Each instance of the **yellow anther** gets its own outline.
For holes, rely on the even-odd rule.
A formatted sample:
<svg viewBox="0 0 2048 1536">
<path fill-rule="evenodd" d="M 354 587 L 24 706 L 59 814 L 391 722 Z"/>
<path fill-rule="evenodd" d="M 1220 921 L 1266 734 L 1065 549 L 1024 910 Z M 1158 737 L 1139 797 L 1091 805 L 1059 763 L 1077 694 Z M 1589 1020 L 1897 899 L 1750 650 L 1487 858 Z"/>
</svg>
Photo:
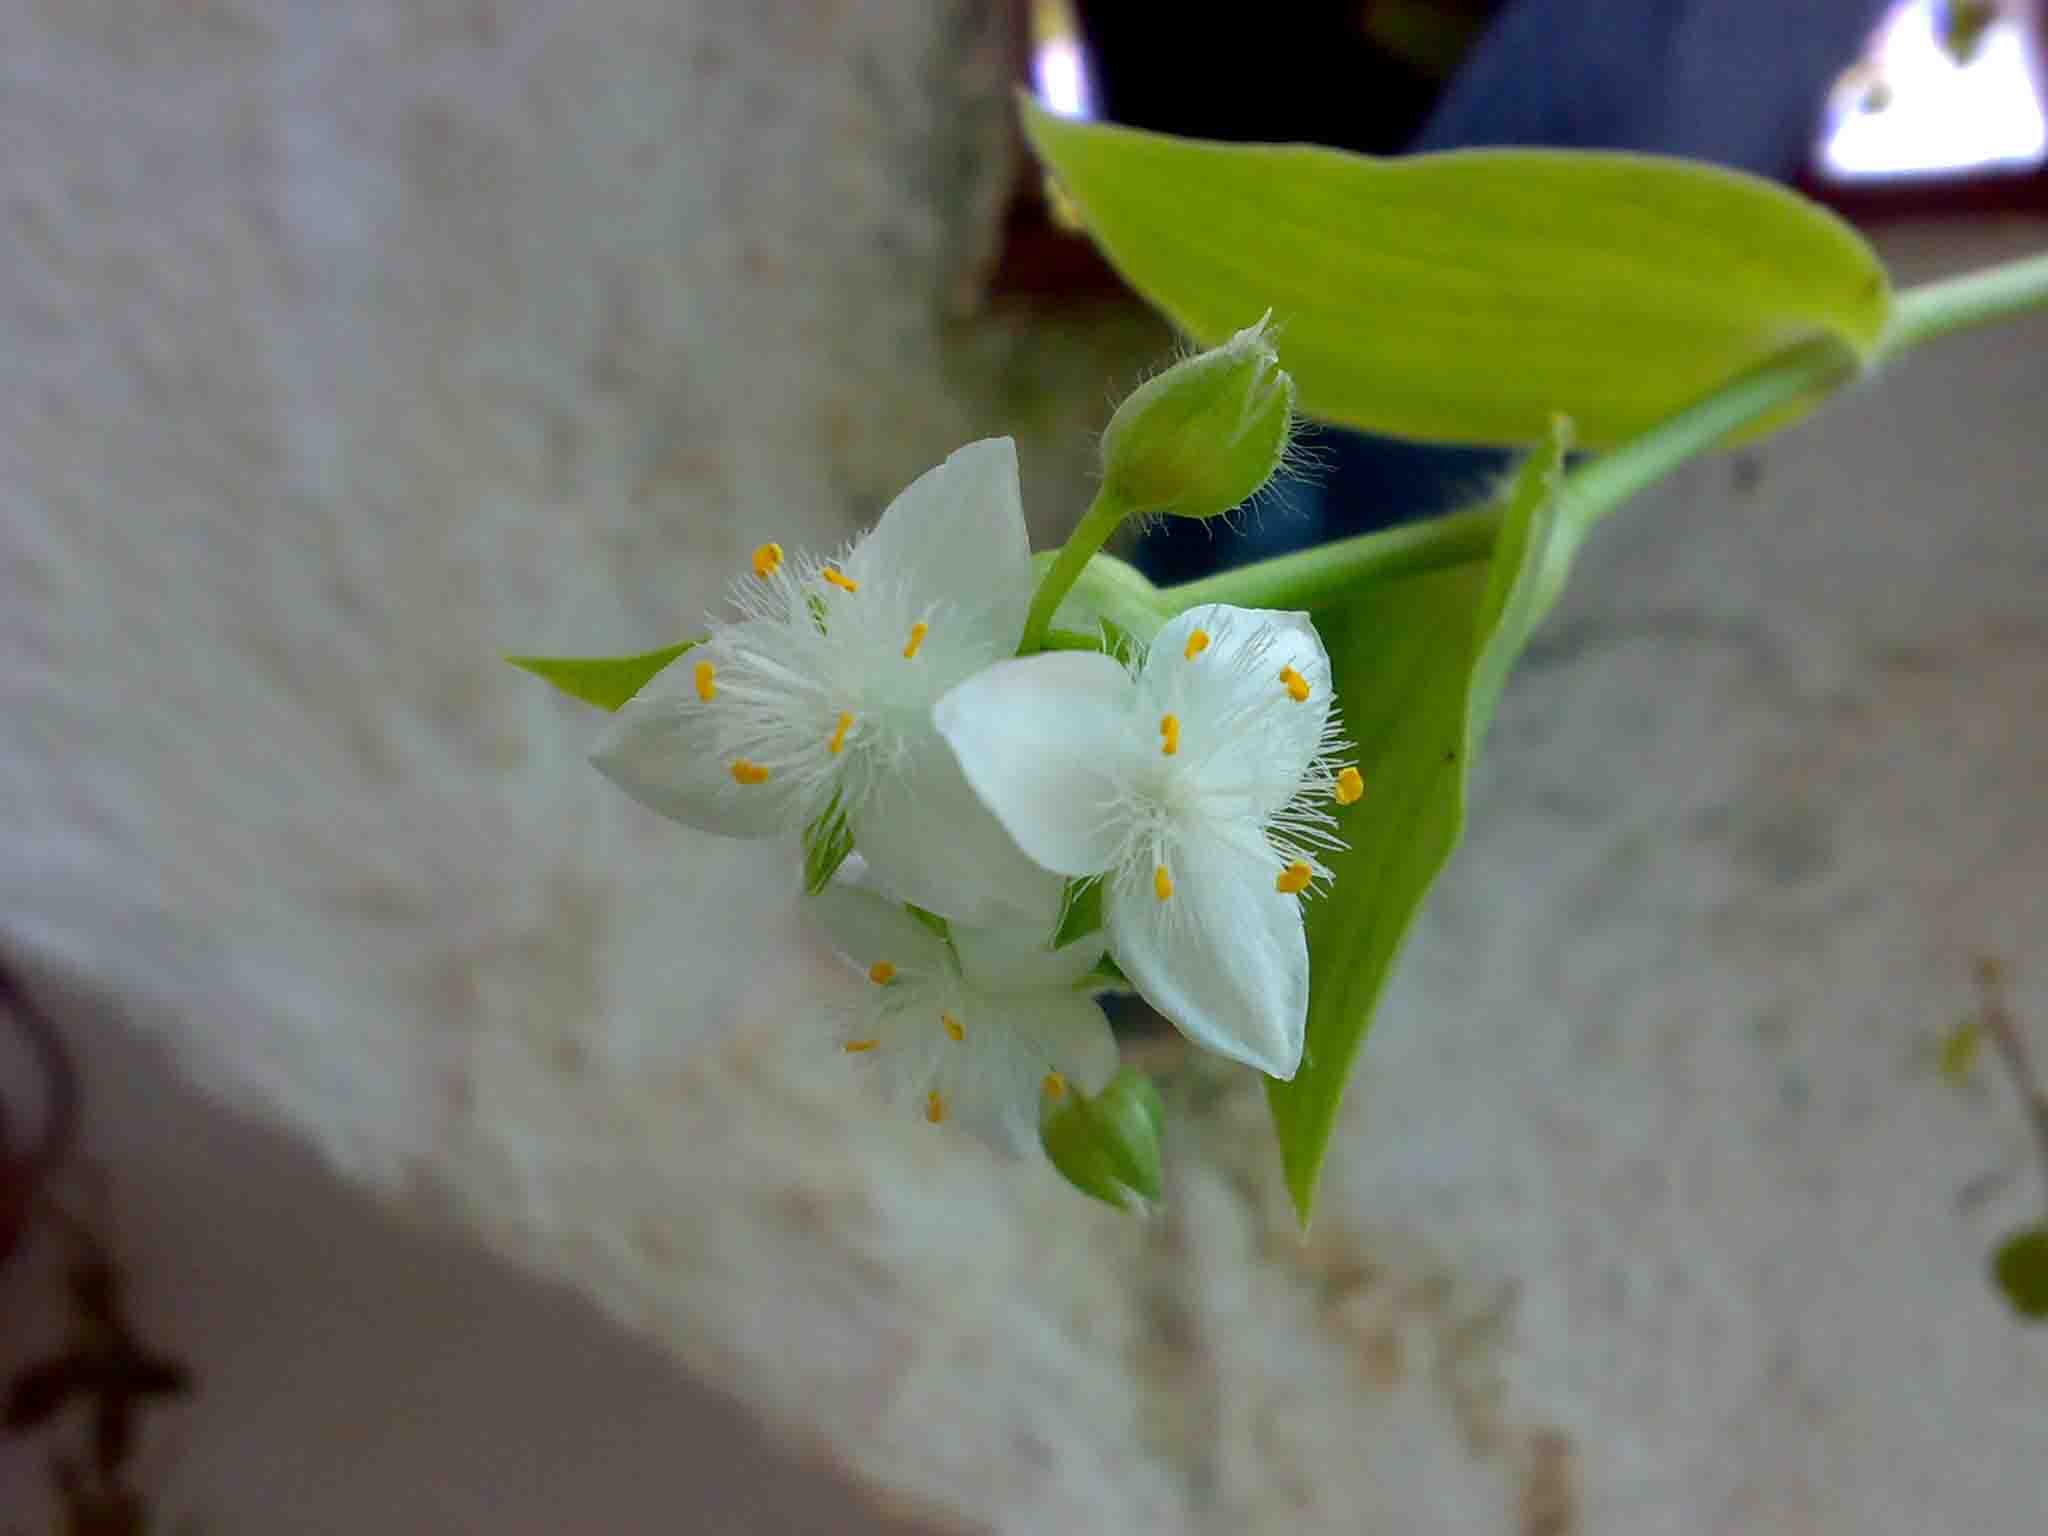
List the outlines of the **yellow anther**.
<svg viewBox="0 0 2048 1536">
<path fill-rule="evenodd" d="M 1180 742 L 1180 723 L 1176 715 L 1169 713 L 1162 716 L 1159 727 L 1162 738 L 1161 754 L 1170 756 L 1177 754 Z"/>
<path fill-rule="evenodd" d="M 821 571 L 822 579 L 832 586 L 849 593 L 857 592 L 860 584 L 857 580 L 845 576 L 837 567 L 827 565 Z"/>
<path fill-rule="evenodd" d="M 1066 1083 L 1062 1074 L 1057 1071 L 1049 1071 L 1042 1079 L 1041 1088 L 1045 1097 L 1052 1100 L 1063 1098 L 1066 1092 Z"/>
<path fill-rule="evenodd" d="M 779 544 L 771 541 L 761 545 L 752 553 L 751 568 L 757 578 L 765 580 L 776 572 L 783 562 L 783 551 Z"/>
<path fill-rule="evenodd" d="M 1279 680 L 1285 687 L 1290 697 L 1296 702 L 1306 702 L 1310 696 L 1310 687 L 1306 679 L 1290 665 L 1283 667 L 1279 675 Z"/>
<path fill-rule="evenodd" d="M 876 1049 L 880 1043 L 879 1039 L 860 1039 L 845 1042 L 843 1049 L 848 1053 L 863 1053 Z"/>
<path fill-rule="evenodd" d="M 769 769 L 742 757 L 734 760 L 730 769 L 733 780 L 742 785 L 758 785 L 766 782 L 770 776 Z"/>
<path fill-rule="evenodd" d="M 896 976 L 896 966 L 885 960 L 880 960 L 869 968 L 868 977 L 875 985 L 888 985 Z"/>
<path fill-rule="evenodd" d="M 1359 769 L 1347 766 L 1337 777 L 1333 796 L 1340 805 L 1350 805 L 1361 799 L 1365 791 L 1365 784 Z"/>
<path fill-rule="evenodd" d="M 917 621 L 912 625 L 908 641 L 902 653 L 904 659 L 914 659 L 929 631 L 929 625 L 923 621 Z"/>
<path fill-rule="evenodd" d="M 946 1106 L 943 1097 L 936 1089 L 928 1092 L 925 1114 L 929 1123 L 940 1124 L 946 1117 Z"/>
<path fill-rule="evenodd" d="M 855 719 L 854 713 L 842 711 L 838 717 L 835 729 L 828 742 L 828 752 L 833 755 L 838 755 L 844 748 L 847 733 Z"/>
<path fill-rule="evenodd" d="M 709 702 L 715 697 L 717 690 L 715 682 L 716 668 L 710 661 L 701 661 L 694 667 L 694 676 L 695 690 L 701 701 Z"/>
<path fill-rule="evenodd" d="M 1296 860 L 1276 877 L 1276 890 L 1283 894 L 1296 894 L 1307 888 L 1313 876 L 1313 870 L 1306 861 Z"/>
<path fill-rule="evenodd" d="M 1198 628 L 1190 633 L 1185 646 L 1184 658 L 1191 662 L 1210 645 L 1210 635 L 1205 631 Z"/>
<path fill-rule="evenodd" d="M 1167 866 L 1161 863 L 1155 869 L 1153 886 L 1158 901 L 1164 902 L 1172 896 L 1174 887 Z"/>
<path fill-rule="evenodd" d="M 949 1011 L 942 1011 L 942 1022 L 949 1038 L 956 1042 L 964 1041 L 964 1026 L 957 1016 Z"/>
</svg>

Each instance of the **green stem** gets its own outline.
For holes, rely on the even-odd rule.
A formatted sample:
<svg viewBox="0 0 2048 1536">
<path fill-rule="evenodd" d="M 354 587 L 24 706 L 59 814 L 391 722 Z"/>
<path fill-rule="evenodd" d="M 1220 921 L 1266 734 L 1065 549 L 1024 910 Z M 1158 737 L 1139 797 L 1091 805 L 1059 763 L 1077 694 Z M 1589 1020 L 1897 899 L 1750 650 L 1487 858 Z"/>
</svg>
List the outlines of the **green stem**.
<svg viewBox="0 0 2048 1536">
<path fill-rule="evenodd" d="M 1131 510 L 1104 487 L 1097 496 L 1043 578 L 1030 605 L 1017 655 L 1029 655 L 1045 648 L 1047 634 L 1058 607 L 1091 560 L 1121 524 Z"/>
<path fill-rule="evenodd" d="M 1898 295 L 1877 351 L 1882 359 L 1932 338 L 1999 319 L 2048 302 L 2048 251 L 1950 279 L 1921 285 Z"/>
<path fill-rule="evenodd" d="M 1670 419 L 1575 469 L 1567 478 L 1563 495 L 1584 530 L 1680 464 L 1789 404 L 1839 387 L 1858 372 L 1858 362 L 1838 341 L 1822 339 L 1791 346 Z M 1360 584 L 1488 558 L 1499 516 L 1488 506 L 1271 558 L 1163 590 L 1161 597 L 1176 612 L 1206 601 L 1250 607 L 1314 608 Z M 1896 297 L 1889 322 L 1872 357 L 1882 362 L 1928 340 L 2048 305 L 2048 252 L 1904 291 Z"/>
</svg>

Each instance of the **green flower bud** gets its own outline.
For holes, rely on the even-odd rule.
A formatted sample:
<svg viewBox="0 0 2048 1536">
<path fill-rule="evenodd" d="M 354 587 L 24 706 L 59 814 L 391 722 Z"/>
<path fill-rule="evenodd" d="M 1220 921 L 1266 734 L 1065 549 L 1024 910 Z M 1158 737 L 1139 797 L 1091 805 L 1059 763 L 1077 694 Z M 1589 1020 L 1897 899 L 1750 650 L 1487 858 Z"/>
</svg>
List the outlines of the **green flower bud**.
<svg viewBox="0 0 2048 1536">
<path fill-rule="evenodd" d="M 1220 346 L 1180 362 L 1136 389 L 1115 412 L 1101 440 L 1105 491 L 1128 512 L 1207 518 L 1235 509 L 1258 492 L 1283 463 L 1291 436 L 1296 389 L 1269 340 L 1269 315 Z"/>
<path fill-rule="evenodd" d="M 1049 1160 L 1071 1184 L 1086 1194 L 1126 1211 L 1138 1211 L 1161 1200 L 1163 1188 L 1160 1144 L 1164 1120 L 1163 1104 L 1155 1086 L 1146 1075 L 1125 1067 L 1092 1099 L 1073 1090 L 1045 1100 L 1041 1120 L 1041 1140 Z"/>
</svg>

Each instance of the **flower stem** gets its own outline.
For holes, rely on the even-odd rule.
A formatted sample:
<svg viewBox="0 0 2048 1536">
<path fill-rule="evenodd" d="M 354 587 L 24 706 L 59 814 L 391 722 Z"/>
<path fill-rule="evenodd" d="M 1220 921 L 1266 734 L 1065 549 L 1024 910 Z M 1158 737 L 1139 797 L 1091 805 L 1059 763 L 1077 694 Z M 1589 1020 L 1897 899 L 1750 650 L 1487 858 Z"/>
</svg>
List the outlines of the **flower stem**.
<svg viewBox="0 0 2048 1536">
<path fill-rule="evenodd" d="M 1581 465 L 1567 477 L 1563 494 L 1582 531 L 1687 460 L 1797 400 L 1835 389 L 1857 373 L 1857 361 L 1839 341 L 1811 340 L 1793 345 L 1635 438 Z M 1316 608 L 1360 586 L 1490 557 L 1499 513 L 1488 505 L 1248 564 L 1160 592 L 1166 605 L 1177 612 L 1206 601 L 1254 607 Z M 1900 292 L 1872 357 L 1881 362 L 1933 338 L 2048 305 L 2048 252 Z"/>
<path fill-rule="evenodd" d="M 1045 574 L 1031 602 L 1017 654 L 1024 657 L 1046 648 L 1047 633 L 1057 609 L 1091 560 L 1123 522 L 1130 509 L 1106 487 L 1101 490 Z"/>
</svg>

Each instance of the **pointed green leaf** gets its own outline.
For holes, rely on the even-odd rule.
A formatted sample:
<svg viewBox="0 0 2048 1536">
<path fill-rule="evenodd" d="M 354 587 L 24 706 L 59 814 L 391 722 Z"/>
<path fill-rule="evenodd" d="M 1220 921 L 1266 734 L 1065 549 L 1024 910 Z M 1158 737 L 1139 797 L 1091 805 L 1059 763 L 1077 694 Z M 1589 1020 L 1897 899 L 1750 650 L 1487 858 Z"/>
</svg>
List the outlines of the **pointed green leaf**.
<svg viewBox="0 0 2048 1536">
<path fill-rule="evenodd" d="M 1558 495 L 1569 430 L 1554 420 L 1549 444 L 1523 464 L 1498 501 L 1501 520 L 1490 561 L 1451 565 L 1390 580 L 1314 615 L 1329 654 L 1347 735 L 1355 742 L 1367 793 L 1338 815 L 1347 850 L 1327 859 L 1336 877 L 1329 894 L 1305 907 L 1311 962 L 1311 990 L 1304 1056 L 1294 1080 L 1267 1084 L 1288 1187 L 1304 1226 L 1310 1218 L 1318 1175 L 1358 1049 L 1413 919 L 1462 832 L 1467 778 L 1506 677 L 1559 582 L 1575 541 Z"/>
<path fill-rule="evenodd" d="M 1891 300 L 1885 272 L 1866 242 L 1835 216 L 1773 183 L 1716 167 L 1636 154 L 1526 149 L 1474 150 L 1385 160 L 1310 146 L 1220 144 L 1056 117 L 1027 102 L 1023 118 L 1028 138 L 1121 276 L 1199 342 L 1213 346 L 1272 308 L 1280 351 L 1306 414 L 1400 437 L 1513 445 L 1540 440 L 1553 410 L 1569 412 L 1586 447 L 1610 445 L 1642 431 L 1785 347 L 1812 337 L 1832 337 L 1849 361 L 1868 356 L 1885 324 Z"/>
<path fill-rule="evenodd" d="M 671 662 L 701 642 L 693 640 L 638 655 L 608 658 L 554 658 L 527 656 L 506 656 L 504 660 L 543 679 L 570 696 L 608 711 L 616 711 Z"/>
<path fill-rule="evenodd" d="M 2028 1321 L 2048 1321 L 2048 1225 L 2037 1225 L 2011 1233 L 1994 1253 L 1991 1266 L 1995 1283 L 2015 1312 Z"/>
</svg>

